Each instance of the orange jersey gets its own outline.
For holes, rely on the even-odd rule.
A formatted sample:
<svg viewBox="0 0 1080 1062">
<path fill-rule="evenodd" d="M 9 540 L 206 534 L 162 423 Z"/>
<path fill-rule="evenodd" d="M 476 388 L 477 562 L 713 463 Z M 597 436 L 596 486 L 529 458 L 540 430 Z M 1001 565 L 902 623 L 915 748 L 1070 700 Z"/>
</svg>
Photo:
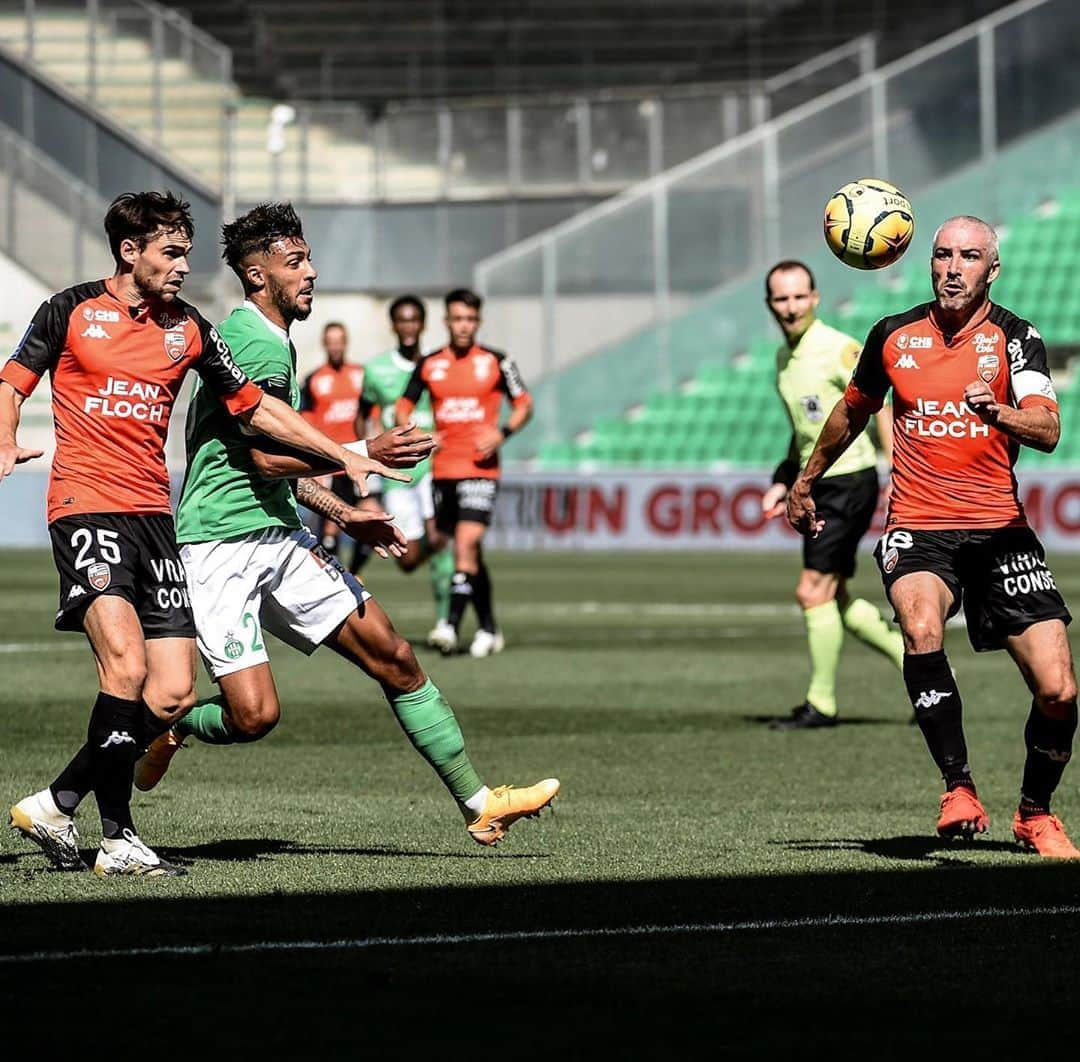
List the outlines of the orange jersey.
<svg viewBox="0 0 1080 1062">
<path fill-rule="evenodd" d="M 430 391 L 435 428 L 440 443 L 433 456 L 433 475 L 435 479 L 499 478 L 498 452 L 484 460 L 477 452 L 478 435 L 482 428 L 497 428 L 503 398 L 508 399 L 515 408 L 531 405 L 531 398 L 513 361 L 503 353 L 474 344 L 466 354 L 458 355 L 448 346 L 420 360 L 396 408 L 399 417 L 409 418 L 424 389 Z"/>
<path fill-rule="evenodd" d="M 353 441 L 357 438 L 355 425 L 365 372 L 361 366 L 344 364 L 337 370 L 328 363 L 313 372 L 305 379 L 301 394 L 301 414 L 332 440 L 341 443 Z"/>
<path fill-rule="evenodd" d="M 1057 402 L 1048 370 L 1045 347 L 1035 327 L 1003 308 L 991 303 L 958 334 L 946 337 L 938 326 L 929 303 L 879 321 L 870 332 L 844 399 L 849 407 L 869 413 L 880 409 L 889 387 L 893 388 L 893 486 L 886 525 L 915 529 L 973 529 L 1027 526 L 1013 470 L 1020 445 L 1007 434 L 983 422 L 962 400 L 966 385 L 980 379 L 991 386 L 997 403 L 1023 408 L 1041 406 L 1057 410 Z"/>
<path fill-rule="evenodd" d="M 179 300 L 169 304 L 135 306 L 114 296 L 106 281 L 94 281 L 58 292 L 39 308 L 16 350 L 0 372 L 0 378 L 27 397 L 47 371 L 51 376 L 56 445 L 48 493 L 48 520 L 83 513 L 170 513 L 170 483 L 164 449 L 172 407 L 188 368 L 194 368 L 234 414 L 256 407 L 263 394 L 234 363 L 229 348 L 197 310 Z"/>
</svg>

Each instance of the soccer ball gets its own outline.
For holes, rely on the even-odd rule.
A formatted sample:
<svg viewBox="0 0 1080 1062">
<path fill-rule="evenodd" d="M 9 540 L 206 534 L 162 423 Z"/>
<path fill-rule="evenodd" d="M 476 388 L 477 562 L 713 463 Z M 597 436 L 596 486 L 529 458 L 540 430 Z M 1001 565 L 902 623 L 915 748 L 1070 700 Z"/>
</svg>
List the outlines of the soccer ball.
<svg viewBox="0 0 1080 1062">
<path fill-rule="evenodd" d="M 885 181 L 873 178 L 864 178 L 846 184 L 834 193 L 826 205 L 824 219 L 824 235 L 829 248 L 844 263 L 854 268 L 865 270 L 884 268 L 897 261 L 910 245 L 914 231 L 914 218 L 911 204 L 899 189 Z"/>
</svg>

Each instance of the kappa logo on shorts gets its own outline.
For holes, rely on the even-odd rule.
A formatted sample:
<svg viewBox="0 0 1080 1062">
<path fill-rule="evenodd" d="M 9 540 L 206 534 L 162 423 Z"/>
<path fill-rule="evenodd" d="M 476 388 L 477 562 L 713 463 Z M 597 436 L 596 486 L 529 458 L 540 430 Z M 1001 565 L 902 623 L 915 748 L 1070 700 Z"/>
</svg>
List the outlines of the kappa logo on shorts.
<svg viewBox="0 0 1080 1062">
<path fill-rule="evenodd" d="M 73 585 L 69 591 L 67 598 L 69 602 L 74 599 L 81 596 L 85 596 L 86 592 L 84 588 L 80 585 Z"/>
<path fill-rule="evenodd" d="M 98 562 L 89 566 L 87 570 L 87 579 L 91 587 L 97 591 L 102 591 L 110 585 L 111 581 L 111 568 L 109 564 L 104 562 Z"/>
</svg>

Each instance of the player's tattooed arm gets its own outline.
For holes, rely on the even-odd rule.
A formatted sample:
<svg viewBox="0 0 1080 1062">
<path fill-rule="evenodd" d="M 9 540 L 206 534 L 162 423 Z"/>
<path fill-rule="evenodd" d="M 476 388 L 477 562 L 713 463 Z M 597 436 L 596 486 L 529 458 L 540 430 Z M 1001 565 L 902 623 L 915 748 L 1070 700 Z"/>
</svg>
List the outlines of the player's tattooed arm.
<svg viewBox="0 0 1080 1062">
<path fill-rule="evenodd" d="M 403 556 L 409 543 L 399 528 L 394 524 L 392 515 L 378 509 L 361 509 L 348 505 L 336 495 L 309 478 L 301 478 L 296 481 L 296 496 L 299 503 L 336 524 L 354 539 L 370 546 L 382 557 Z"/>
</svg>

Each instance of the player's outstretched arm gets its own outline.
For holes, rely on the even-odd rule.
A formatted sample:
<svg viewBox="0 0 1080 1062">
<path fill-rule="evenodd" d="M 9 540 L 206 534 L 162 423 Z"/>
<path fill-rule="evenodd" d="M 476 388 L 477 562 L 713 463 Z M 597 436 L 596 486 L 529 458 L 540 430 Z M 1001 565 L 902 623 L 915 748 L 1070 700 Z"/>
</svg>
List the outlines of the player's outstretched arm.
<svg viewBox="0 0 1080 1062">
<path fill-rule="evenodd" d="M 25 400 L 24 396 L 7 382 L 0 382 L 0 480 L 9 475 L 16 465 L 44 455 L 42 450 L 21 447 L 18 443 L 16 437 L 21 415 L 21 406 Z"/>
<path fill-rule="evenodd" d="M 327 437 L 307 421 L 287 403 L 269 394 L 264 394 L 257 406 L 238 415 L 248 431 L 265 435 L 278 442 L 326 459 L 336 467 L 344 470 L 356 487 L 360 496 L 367 496 L 366 477 L 372 473 L 407 483 L 411 479 L 407 474 L 390 469 L 366 456 L 351 452 Z"/>
<path fill-rule="evenodd" d="M 408 542 L 401 530 L 393 522 L 393 515 L 382 511 L 361 509 L 348 505 L 336 495 L 322 487 L 314 479 L 302 478 L 297 481 L 296 492 L 297 500 L 307 508 L 330 520 L 342 528 L 354 540 L 371 546 L 378 555 L 385 558 L 390 556 L 401 557 L 407 552 Z"/>
<path fill-rule="evenodd" d="M 984 422 L 1004 432 L 1022 444 L 1044 452 L 1053 452 L 1060 438 L 1060 419 L 1058 411 L 1042 404 L 1027 405 L 1020 408 L 998 402 L 990 386 L 980 379 L 968 384 L 964 392 L 964 400 L 974 413 Z"/>
<path fill-rule="evenodd" d="M 341 465 L 324 459 L 320 460 L 311 454 L 267 440 L 261 440 L 249 449 L 254 464 L 262 476 L 269 479 L 290 479 L 306 476 L 317 476 L 340 471 Z M 410 424 L 392 429 L 365 441 L 364 447 L 369 458 L 391 468 L 413 468 L 434 450 L 434 438 Z M 349 448 L 362 455 L 365 450 L 348 443 Z"/>
<path fill-rule="evenodd" d="M 870 415 L 868 410 L 850 407 L 845 399 L 841 399 L 834 408 L 822 429 L 810 458 L 790 489 L 787 500 L 787 518 L 792 527 L 801 534 L 815 537 L 824 526 L 824 521 L 817 518 L 812 492 L 813 486 L 846 450 L 854 439 L 866 428 Z"/>
</svg>

